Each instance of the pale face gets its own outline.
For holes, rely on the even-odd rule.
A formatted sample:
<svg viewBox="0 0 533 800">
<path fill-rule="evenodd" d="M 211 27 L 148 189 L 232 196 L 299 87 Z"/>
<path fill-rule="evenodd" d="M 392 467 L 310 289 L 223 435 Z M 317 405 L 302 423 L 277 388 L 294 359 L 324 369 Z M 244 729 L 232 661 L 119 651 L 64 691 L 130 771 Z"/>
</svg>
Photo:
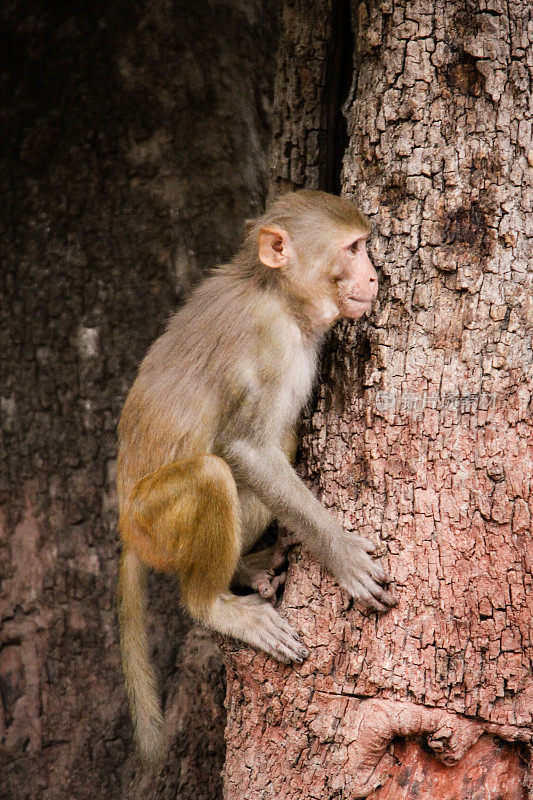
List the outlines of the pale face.
<svg viewBox="0 0 533 800">
<path fill-rule="evenodd" d="M 269 267 L 280 269 L 295 295 L 305 301 L 310 311 L 313 324 L 318 328 L 330 327 L 340 317 L 358 319 L 370 310 L 372 301 L 377 297 L 378 277 L 365 249 L 369 232 L 357 228 L 337 234 L 330 244 L 307 245 L 307 250 L 293 246 L 288 232 L 274 225 L 262 228 L 259 232 L 258 254 L 262 263 Z"/>
<path fill-rule="evenodd" d="M 373 300 L 377 297 L 378 285 L 378 277 L 375 269 L 367 253 L 367 232 L 356 231 L 342 242 L 335 271 L 334 279 L 337 286 L 337 299 L 340 316 L 357 319 L 369 311 Z"/>
</svg>

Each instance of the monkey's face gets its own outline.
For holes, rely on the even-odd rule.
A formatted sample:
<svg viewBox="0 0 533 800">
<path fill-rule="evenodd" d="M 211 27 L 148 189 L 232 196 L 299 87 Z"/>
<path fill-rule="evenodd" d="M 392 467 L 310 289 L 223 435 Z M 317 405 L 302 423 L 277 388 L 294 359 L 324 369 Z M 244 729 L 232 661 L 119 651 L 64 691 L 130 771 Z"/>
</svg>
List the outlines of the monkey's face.
<svg viewBox="0 0 533 800">
<path fill-rule="evenodd" d="M 333 268 L 334 281 L 337 291 L 337 299 L 340 316 L 357 319 L 369 311 L 372 303 L 377 298 L 378 284 L 378 277 L 375 269 L 367 253 L 367 240 L 368 234 L 364 232 L 357 232 L 343 241 L 337 255 L 336 263 Z"/>
<path fill-rule="evenodd" d="M 293 296 L 304 302 L 312 311 L 311 317 L 317 328 L 328 327 L 341 317 L 358 319 L 370 310 L 372 301 L 377 297 L 378 277 L 365 249 L 369 230 L 343 225 L 336 227 L 324 224 L 303 225 L 292 235 L 277 225 L 266 226 L 259 229 L 259 260 L 267 266 L 279 270 L 283 282 Z"/>
<path fill-rule="evenodd" d="M 306 237 L 304 244 L 296 238 L 293 244 L 293 254 L 284 271 L 285 280 L 291 285 L 293 292 L 307 301 L 314 309 L 313 316 L 318 326 L 329 326 L 342 317 L 357 319 L 369 311 L 378 291 L 378 276 L 370 260 L 366 250 L 368 230 L 355 229 L 338 231 L 314 231 L 314 237 Z"/>
</svg>

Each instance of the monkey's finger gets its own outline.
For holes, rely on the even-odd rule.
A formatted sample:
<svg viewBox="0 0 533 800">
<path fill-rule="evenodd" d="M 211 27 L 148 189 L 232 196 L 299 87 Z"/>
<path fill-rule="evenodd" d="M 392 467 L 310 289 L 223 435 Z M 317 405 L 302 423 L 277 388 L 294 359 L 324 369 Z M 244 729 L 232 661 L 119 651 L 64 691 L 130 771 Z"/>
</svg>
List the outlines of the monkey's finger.
<svg viewBox="0 0 533 800">
<path fill-rule="evenodd" d="M 393 596 L 382 584 L 388 584 L 390 580 L 379 564 L 372 564 L 381 568 L 376 573 L 373 569 L 369 570 L 368 574 L 358 576 L 360 582 L 373 595 L 386 602 L 388 598 Z"/>
<path fill-rule="evenodd" d="M 391 582 L 390 577 L 380 563 L 375 561 L 372 561 L 369 569 L 369 573 L 373 580 L 380 584 L 388 584 Z"/>
<path fill-rule="evenodd" d="M 365 587 L 361 587 L 361 588 L 358 594 L 358 599 L 364 603 L 367 607 L 375 610 L 384 611 L 388 610 L 388 606 L 383 603 L 369 591 Z"/>
<path fill-rule="evenodd" d="M 372 598 L 372 600 L 367 603 L 369 609 L 374 611 L 374 610 L 383 612 L 388 611 L 388 606 L 380 602 L 376 598 Z"/>
<path fill-rule="evenodd" d="M 391 591 L 382 592 L 379 596 L 380 600 L 386 604 L 387 606 L 392 607 L 398 605 L 399 599 L 395 593 Z"/>
<path fill-rule="evenodd" d="M 382 604 L 384 604 L 388 607 L 394 606 L 399 602 L 396 596 L 393 592 L 384 590 L 383 588 L 376 584 L 369 587 L 370 592 L 375 599 Z"/>
<path fill-rule="evenodd" d="M 376 549 L 375 543 L 365 537 L 359 537 L 361 544 L 363 548 L 367 553 L 371 554 L 375 553 Z"/>
</svg>

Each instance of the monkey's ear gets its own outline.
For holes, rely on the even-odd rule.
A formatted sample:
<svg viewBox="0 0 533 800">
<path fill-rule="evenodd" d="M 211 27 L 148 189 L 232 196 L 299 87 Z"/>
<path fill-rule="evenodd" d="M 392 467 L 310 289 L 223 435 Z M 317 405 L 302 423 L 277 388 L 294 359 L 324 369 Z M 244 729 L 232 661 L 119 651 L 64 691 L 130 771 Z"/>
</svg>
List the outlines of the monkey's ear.
<svg viewBox="0 0 533 800">
<path fill-rule="evenodd" d="M 289 235 L 286 231 L 276 226 L 260 227 L 258 239 L 258 252 L 260 261 L 267 266 L 274 268 L 279 268 L 285 266 L 293 257 L 293 251 Z"/>
</svg>

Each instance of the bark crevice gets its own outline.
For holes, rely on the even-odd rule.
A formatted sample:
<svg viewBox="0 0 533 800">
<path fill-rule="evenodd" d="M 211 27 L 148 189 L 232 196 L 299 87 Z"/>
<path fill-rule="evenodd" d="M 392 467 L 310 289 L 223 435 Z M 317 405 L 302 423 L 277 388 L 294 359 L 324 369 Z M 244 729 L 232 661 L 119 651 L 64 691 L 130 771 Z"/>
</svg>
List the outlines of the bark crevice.
<svg viewBox="0 0 533 800">
<path fill-rule="evenodd" d="M 344 108 L 353 82 L 355 37 L 352 25 L 352 5 L 350 0 L 331 0 L 331 29 L 326 59 L 326 77 L 324 93 L 325 115 L 325 136 L 324 173 L 321 177 L 320 188 L 338 195 L 341 191 L 343 160 L 349 139 Z"/>
</svg>

